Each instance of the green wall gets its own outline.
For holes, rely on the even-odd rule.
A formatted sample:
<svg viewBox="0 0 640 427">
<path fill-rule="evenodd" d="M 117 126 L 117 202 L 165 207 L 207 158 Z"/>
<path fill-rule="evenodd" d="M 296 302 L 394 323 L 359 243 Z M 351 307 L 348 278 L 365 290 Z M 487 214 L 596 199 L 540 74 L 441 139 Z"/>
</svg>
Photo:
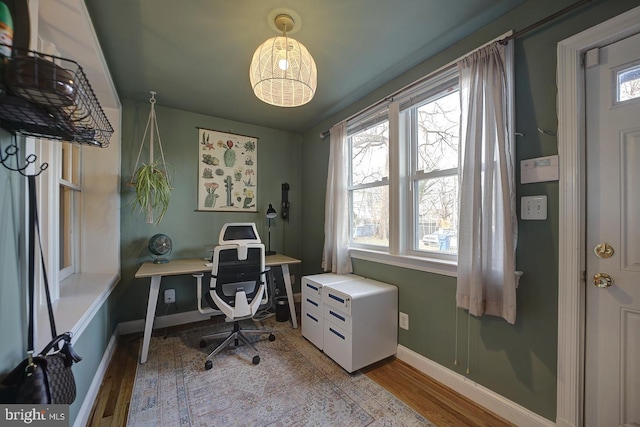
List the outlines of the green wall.
<svg viewBox="0 0 640 427">
<path fill-rule="evenodd" d="M 0 346 L 0 379 L 4 376 L 26 357 L 27 337 L 27 304 L 28 294 L 27 289 L 26 262 L 21 256 L 25 246 L 26 212 L 24 208 L 26 179 L 17 172 L 11 172 L 0 165 L 0 270 L 2 277 L 0 284 Z M 82 361 L 74 365 L 73 370 L 76 381 L 77 393 L 76 401 L 70 406 L 70 425 L 74 422 L 100 363 L 116 324 L 111 317 L 111 300 L 107 300 L 99 309 L 97 313 L 83 332 L 73 338 L 74 349 L 83 357 Z M 0 149 L 3 154 L 10 141 L 9 134 L 0 129 Z M 0 388 L 0 402 L 6 402 L 10 397 L 8 390 Z M 18 138 L 22 154 L 24 152 L 22 138 Z M 24 161 L 24 154 L 19 158 Z"/>
<path fill-rule="evenodd" d="M 27 287 L 26 276 L 23 269 L 26 263 L 19 255 L 24 249 L 25 242 L 23 238 L 24 228 L 26 219 L 23 208 L 25 200 L 24 191 L 27 180 L 17 172 L 12 172 L 0 165 L 0 315 L 0 370 L 0 378 L 7 373 L 26 356 L 27 336 L 27 315 L 26 311 Z M 11 141 L 8 133 L 0 129 L 0 153 L 4 157 L 6 149 Z"/>
<path fill-rule="evenodd" d="M 410 331 L 398 330 L 400 344 L 462 375 L 551 420 L 556 420 L 556 394 L 558 266 L 558 182 L 519 185 L 520 160 L 558 153 L 556 138 L 538 133 L 537 127 L 555 132 L 557 128 L 556 95 L 556 45 L 560 41 L 640 4 L 637 0 L 595 0 L 572 13 L 543 26 L 515 40 L 516 131 L 525 135 L 516 139 L 518 215 L 520 196 L 546 195 L 548 199 L 548 219 L 544 221 L 519 221 L 519 238 L 517 252 L 517 269 L 524 272 L 517 293 L 517 322 L 512 326 L 501 319 L 488 316 L 469 318 L 466 312 L 455 308 L 455 278 L 354 259 L 354 273 L 395 284 L 399 289 L 399 310 L 410 315 Z M 304 145 L 302 161 L 305 166 L 302 203 L 305 244 L 302 253 L 304 274 L 320 273 L 323 238 L 324 198 L 314 196 L 325 192 L 329 142 L 318 137 L 319 133 L 367 106 L 511 29 L 519 30 L 569 5 L 575 1 L 531 0 L 510 13 L 419 65 L 303 135 Z M 456 343 L 458 351 L 456 364 Z"/>
<path fill-rule="evenodd" d="M 231 121 L 162 107 L 162 95 L 160 91 L 156 108 L 157 120 L 166 162 L 173 177 L 171 203 L 166 215 L 159 225 L 147 225 L 144 218 L 133 213 L 130 201 L 134 193 L 133 188 L 126 185 L 133 171 L 149 113 L 149 103 L 123 102 L 122 157 L 121 264 L 121 282 L 116 291 L 120 300 L 116 310 L 119 323 L 144 318 L 150 279 L 135 279 L 134 275 L 141 263 L 152 259 L 147 249 L 148 240 L 154 233 L 164 233 L 171 237 L 174 249 L 168 258 L 203 257 L 208 255 L 207 247 L 216 244 L 222 224 L 229 222 L 255 222 L 263 242 L 267 242 L 267 224 L 265 214 L 270 202 L 280 214 L 281 183 L 290 183 L 290 218 L 288 222 L 279 217 L 271 221 L 271 249 L 294 257 L 300 257 L 302 240 L 301 173 L 300 159 L 302 150 L 300 135 L 249 124 Z M 198 127 L 256 137 L 258 154 L 257 213 L 195 212 L 197 205 L 198 156 L 199 152 Z M 189 276 L 163 278 L 156 313 L 162 315 L 196 310 L 196 296 L 195 279 Z M 176 306 L 167 306 L 162 302 L 163 289 L 176 288 Z M 293 265 L 290 272 L 296 276 L 295 288 L 299 289 L 300 267 Z M 149 142 L 147 136 L 141 159 L 147 163 Z"/>
</svg>

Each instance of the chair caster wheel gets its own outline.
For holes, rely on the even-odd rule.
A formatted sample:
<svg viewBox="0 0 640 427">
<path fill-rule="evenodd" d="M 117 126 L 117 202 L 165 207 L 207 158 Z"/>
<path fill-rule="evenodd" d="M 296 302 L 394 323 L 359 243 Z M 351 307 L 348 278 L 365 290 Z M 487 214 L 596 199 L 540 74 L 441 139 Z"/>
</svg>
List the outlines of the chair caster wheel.
<svg viewBox="0 0 640 427">
<path fill-rule="evenodd" d="M 205 370 L 209 370 L 212 369 L 213 364 L 211 360 L 209 360 L 205 362 Z"/>
<path fill-rule="evenodd" d="M 206 346 L 206 342 L 205 340 L 201 340 L 199 343 L 199 347 L 201 348 L 205 348 Z"/>
<path fill-rule="evenodd" d="M 260 357 L 257 355 L 253 357 L 252 362 L 255 365 L 259 364 L 260 360 Z"/>
<path fill-rule="evenodd" d="M 271 333 L 268 338 L 270 342 L 271 341 L 272 342 L 273 340 L 274 342 L 276 338 L 274 334 L 272 333 Z"/>
</svg>

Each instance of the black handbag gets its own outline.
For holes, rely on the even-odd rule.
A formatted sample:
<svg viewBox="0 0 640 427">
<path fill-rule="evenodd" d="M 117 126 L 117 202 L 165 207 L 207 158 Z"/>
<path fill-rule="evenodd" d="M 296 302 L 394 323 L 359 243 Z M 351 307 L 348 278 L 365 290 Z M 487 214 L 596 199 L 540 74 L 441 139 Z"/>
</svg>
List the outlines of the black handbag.
<svg viewBox="0 0 640 427">
<path fill-rule="evenodd" d="M 82 359 L 73 349 L 71 343 L 71 332 L 58 335 L 56 329 L 41 243 L 39 238 L 40 254 L 52 339 L 38 355 L 34 355 L 34 281 L 35 261 L 35 233 L 39 233 L 37 209 L 35 190 L 35 177 L 28 175 L 29 193 L 29 312 L 27 357 L 2 380 L 4 385 L 14 387 L 15 396 L 14 403 L 39 404 L 72 404 L 76 397 L 76 386 L 71 364 Z"/>
</svg>

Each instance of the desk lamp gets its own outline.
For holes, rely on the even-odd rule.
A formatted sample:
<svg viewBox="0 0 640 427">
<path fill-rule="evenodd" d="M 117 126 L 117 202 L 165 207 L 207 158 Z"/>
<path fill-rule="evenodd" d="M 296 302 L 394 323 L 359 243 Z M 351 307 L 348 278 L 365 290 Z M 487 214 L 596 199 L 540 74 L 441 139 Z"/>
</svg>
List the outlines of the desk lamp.
<svg viewBox="0 0 640 427">
<path fill-rule="evenodd" d="M 265 253 L 265 255 L 273 255 L 277 252 L 271 250 L 270 244 L 271 240 L 271 220 L 277 216 L 277 211 L 273 208 L 272 204 L 269 204 L 269 206 L 266 212 L 266 216 L 268 220 L 268 249 Z"/>
</svg>

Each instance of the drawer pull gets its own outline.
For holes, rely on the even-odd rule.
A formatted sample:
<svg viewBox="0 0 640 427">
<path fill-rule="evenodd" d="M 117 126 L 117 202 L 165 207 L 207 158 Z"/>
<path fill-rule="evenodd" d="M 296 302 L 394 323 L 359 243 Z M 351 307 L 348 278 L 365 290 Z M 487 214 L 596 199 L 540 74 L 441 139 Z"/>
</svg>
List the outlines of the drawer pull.
<svg viewBox="0 0 640 427">
<path fill-rule="evenodd" d="M 318 303 L 317 303 L 314 301 L 307 298 L 306 301 L 315 306 L 318 307 Z"/>
<path fill-rule="evenodd" d="M 318 319 L 317 319 L 313 316 L 307 313 L 306 312 L 306 316 L 315 321 L 316 322 L 318 322 Z"/>
<path fill-rule="evenodd" d="M 333 294 L 329 293 L 328 296 L 333 299 L 339 302 L 344 304 L 345 300 L 344 299 L 337 296 Z"/>
<path fill-rule="evenodd" d="M 338 314 L 330 310 L 329 313 L 333 316 L 339 319 L 344 322 L 346 320 L 345 317 Z"/>
<path fill-rule="evenodd" d="M 345 336 L 336 331 L 332 328 L 329 328 L 330 331 L 342 339 L 345 340 Z"/>
<path fill-rule="evenodd" d="M 314 290 L 314 291 L 318 291 L 318 287 L 316 287 L 308 283 L 307 282 L 306 286 Z"/>
</svg>

